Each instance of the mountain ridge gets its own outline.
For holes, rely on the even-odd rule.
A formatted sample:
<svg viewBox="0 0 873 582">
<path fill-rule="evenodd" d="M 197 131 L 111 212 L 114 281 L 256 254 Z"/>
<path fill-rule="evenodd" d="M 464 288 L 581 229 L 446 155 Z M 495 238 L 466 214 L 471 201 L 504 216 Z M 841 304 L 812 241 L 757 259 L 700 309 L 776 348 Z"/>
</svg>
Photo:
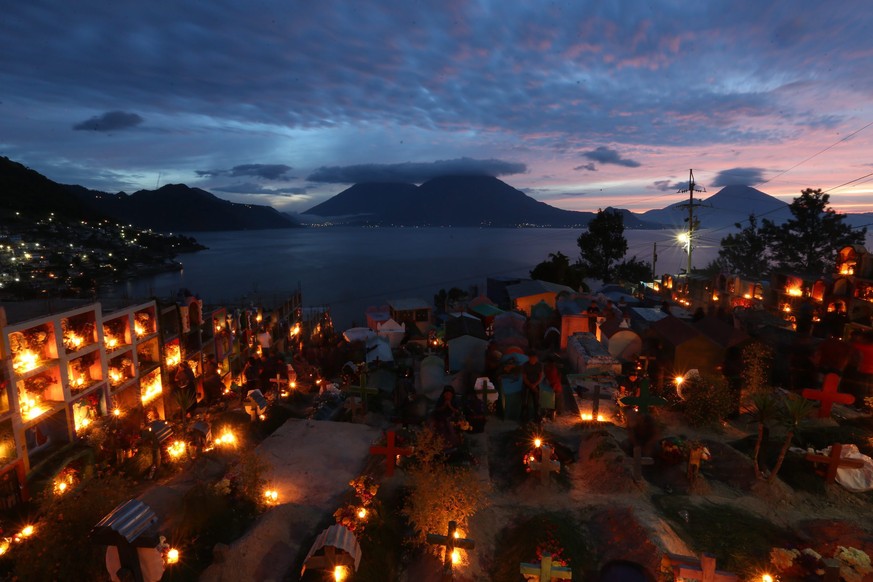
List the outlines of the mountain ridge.
<svg viewBox="0 0 873 582">
<path fill-rule="evenodd" d="M 0 156 L 0 213 L 42 215 L 48 210 L 73 219 L 113 219 L 121 223 L 162 232 L 185 232 L 287 228 L 299 226 L 298 219 L 324 224 L 385 226 L 542 227 L 584 228 L 595 213 L 560 209 L 535 199 L 495 177 L 480 175 L 451 175 L 434 178 L 421 184 L 381 182 L 355 184 L 295 217 L 268 206 L 236 203 L 219 198 L 206 190 L 181 184 L 168 184 L 155 190 L 111 194 L 75 185 L 60 184 L 19 163 Z M 696 198 L 694 215 L 702 229 L 733 229 L 736 223 L 746 223 L 750 213 L 780 223 L 791 217 L 787 203 L 749 186 L 727 186 L 707 198 Z M 606 207 L 623 214 L 625 229 L 687 229 L 687 200 L 639 214 L 612 206 Z M 844 214 L 846 223 L 852 226 L 873 224 L 873 213 Z"/>
</svg>

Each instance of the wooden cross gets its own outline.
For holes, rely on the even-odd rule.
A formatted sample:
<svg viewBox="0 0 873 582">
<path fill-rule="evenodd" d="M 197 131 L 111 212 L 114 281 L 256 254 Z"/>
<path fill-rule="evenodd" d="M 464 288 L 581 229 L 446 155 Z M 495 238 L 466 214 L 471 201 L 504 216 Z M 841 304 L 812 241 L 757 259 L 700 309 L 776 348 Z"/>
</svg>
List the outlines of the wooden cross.
<svg viewBox="0 0 873 582">
<path fill-rule="evenodd" d="M 592 415 L 591 417 L 592 421 L 597 421 L 599 414 L 599 402 L 601 394 L 601 387 L 600 383 L 596 383 L 593 392 L 591 396 L 592 402 Z"/>
<path fill-rule="evenodd" d="M 535 564 L 522 562 L 520 565 L 520 574 L 527 576 L 533 575 L 538 577 L 539 582 L 550 582 L 555 579 L 572 580 L 572 570 L 567 567 L 554 565 L 551 554 L 544 552 L 540 564 Z"/>
<path fill-rule="evenodd" d="M 384 455 L 386 458 L 386 469 L 385 474 L 389 477 L 393 475 L 398 456 L 409 456 L 413 454 L 413 447 L 406 447 L 402 448 L 395 446 L 395 431 L 387 431 L 386 436 L 386 446 L 377 446 L 375 445 L 370 447 L 370 454 L 377 455 Z"/>
<path fill-rule="evenodd" d="M 840 383 L 840 376 L 834 373 L 827 373 L 824 378 L 823 385 L 821 390 L 807 389 L 802 389 L 802 396 L 807 399 L 812 400 L 816 400 L 821 402 L 817 416 L 819 418 L 825 418 L 830 417 L 832 407 L 835 402 L 843 404 L 854 404 L 855 398 L 852 394 L 838 393 L 837 390 Z"/>
<path fill-rule="evenodd" d="M 653 395 L 649 392 L 649 378 L 643 378 L 640 383 L 639 396 L 628 396 L 620 399 L 621 403 L 626 406 L 636 406 L 641 414 L 647 414 L 649 407 L 656 406 L 662 406 L 666 404 L 666 400 L 660 397 Z"/>
<path fill-rule="evenodd" d="M 550 459 L 554 449 L 547 445 L 541 445 L 541 461 L 532 460 L 529 463 L 531 470 L 540 472 L 541 482 L 544 484 L 548 482 L 550 473 L 552 472 L 559 473 L 561 469 L 561 465 L 560 461 Z"/>
<path fill-rule="evenodd" d="M 275 384 L 277 396 L 281 397 L 282 391 L 283 386 L 288 386 L 288 380 L 282 378 L 280 374 L 277 373 L 275 378 L 272 378 L 268 381 L 272 384 Z"/>
<path fill-rule="evenodd" d="M 365 410 L 366 410 L 367 398 L 368 395 L 374 395 L 378 394 L 378 388 L 367 386 L 367 374 L 361 371 L 359 384 L 357 386 L 349 385 L 343 388 L 343 392 L 350 394 L 355 394 L 359 396 Z"/>
<path fill-rule="evenodd" d="M 488 395 L 493 394 L 499 394 L 499 391 L 495 388 L 494 388 L 492 383 L 486 377 L 486 381 L 479 383 L 478 380 L 474 387 L 474 391 L 482 400 L 487 406 L 488 403 Z"/>
<path fill-rule="evenodd" d="M 642 478 L 642 465 L 654 465 L 654 460 L 650 457 L 642 457 L 642 446 L 635 446 L 633 450 L 632 460 L 633 476 L 634 481 L 640 481 Z M 622 460 L 627 462 L 627 456 Z"/>
<path fill-rule="evenodd" d="M 716 559 L 714 555 L 703 553 L 699 561 L 694 557 L 669 554 L 665 555 L 665 559 L 673 570 L 674 576 L 674 580 L 685 579 L 699 580 L 703 582 L 738 582 L 739 579 L 736 574 L 723 571 L 716 570 Z"/>
<path fill-rule="evenodd" d="M 445 547 L 444 553 L 443 576 L 444 582 L 448 582 L 452 580 L 452 558 L 455 548 L 470 550 L 474 549 L 474 541 L 466 538 L 460 538 L 457 532 L 457 525 L 456 521 L 449 521 L 446 535 L 428 533 L 426 536 L 427 543 L 435 545 L 440 545 Z"/>
<path fill-rule="evenodd" d="M 865 465 L 861 459 L 841 458 L 842 444 L 832 444 L 829 456 L 817 455 L 813 453 L 806 453 L 805 459 L 814 463 L 823 463 L 828 465 L 825 475 L 825 483 L 834 483 L 838 468 L 842 466 L 854 468 L 861 468 Z"/>
<path fill-rule="evenodd" d="M 689 451 L 689 456 L 687 468 L 687 478 L 689 482 L 693 484 L 698 476 L 703 455 L 704 447 L 695 447 Z"/>
<path fill-rule="evenodd" d="M 337 566 L 345 566 L 354 569 L 355 563 L 354 557 L 342 550 L 337 551 L 337 548 L 330 546 L 324 546 L 324 555 L 318 555 L 310 556 L 306 561 L 304 565 L 304 569 L 332 570 Z"/>
</svg>

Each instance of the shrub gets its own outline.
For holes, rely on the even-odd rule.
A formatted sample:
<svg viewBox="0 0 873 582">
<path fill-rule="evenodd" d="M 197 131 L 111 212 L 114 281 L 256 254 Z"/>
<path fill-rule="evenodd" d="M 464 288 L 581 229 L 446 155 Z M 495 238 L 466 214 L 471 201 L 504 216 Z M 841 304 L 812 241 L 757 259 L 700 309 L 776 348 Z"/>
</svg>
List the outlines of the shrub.
<svg viewBox="0 0 873 582">
<path fill-rule="evenodd" d="M 486 490 L 471 467 L 446 465 L 442 460 L 443 443 L 439 436 L 430 428 L 426 428 L 417 436 L 415 454 L 407 470 L 408 481 L 411 491 L 402 513 L 409 519 L 415 530 L 415 541 L 420 544 L 425 543 L 427 533 L 443 534 L 448 530 L 448 521 L 456 521 L 460 527 L 465 527 L 468 518 L 475 514 L 485 500 Z"/>
<path fill-rule="evenodd" d="M 683 395 L 685 399 L 685 412 L 686 418 L 690 425 L 698 427 L 716 427 L 724 417 L 730 413 L 734 404 L 732 395 L 726 379 L 721 376 L 713 376 L 703 375 L 698 377 L 688 378 L 683 386 Z"/>
</svg>

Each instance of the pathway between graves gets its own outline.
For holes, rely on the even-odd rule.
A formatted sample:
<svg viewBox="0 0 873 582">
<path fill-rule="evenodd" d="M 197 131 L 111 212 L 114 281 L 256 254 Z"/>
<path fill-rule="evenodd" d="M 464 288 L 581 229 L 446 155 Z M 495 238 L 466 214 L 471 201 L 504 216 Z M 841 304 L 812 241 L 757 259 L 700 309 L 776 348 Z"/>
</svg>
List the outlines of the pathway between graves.
<svg viewBox="0 0 873 582">
<path fill-rule="evenodd" d="M 206 582 L 235 582 L 241 580 L 258 580 L 262 582 L 276 582 L 285 579 L 301 551 L 303 543 L 317 533 L 325 518 L 331 515 L 348 489 L 348 483 L 362 471 L 368 459 L 370 446 L 381 434 L 378 429 L 361 424 L 291 419 L 258 446 L 254 451 L 272 466 L 268 476 L 271 487 L 278 492 L 278 504 L 265 512 L 244 536 L 230 545 L 220 562 L 213 562 L 199 578 Z"/>
</svg>

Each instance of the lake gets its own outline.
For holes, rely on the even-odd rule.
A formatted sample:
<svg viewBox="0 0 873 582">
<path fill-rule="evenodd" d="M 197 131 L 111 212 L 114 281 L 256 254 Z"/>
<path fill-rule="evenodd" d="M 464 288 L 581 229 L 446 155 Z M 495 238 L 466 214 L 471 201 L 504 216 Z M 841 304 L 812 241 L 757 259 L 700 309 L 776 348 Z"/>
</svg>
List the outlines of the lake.
<svg viewBox="0 0 873 582">
<path fill-rule="evenodd" d="M 531 268 L 559 250 L 574 261 L 580 256 L 576 240 L 582 231 L 577 229 L 378 228 L 334 227 L 249 231 L 188 233 L 210 249 L 180 256 L 184 270 L 120 284 L 108 294 L 138 298 L 171 296 L 184 286 L 211 304 L 237 304 L 244 300 L 272 304 L 300 285 L 305 306 L 329 305 L 338 329 L 363 322 L 365 307 L 400 298 L 420 298 L 430 301 L 441 288 L 459 287 L 465 289 L 475 284 L 484 294 L 486 277 L 528 276 Z M 687 256 L 675 240 L 675 233 L 669 230 L 625 231 L 630 255 L 651 263 L 654 242 L 658 245 L 657 274 L 674 273 L 687 265 Z M 718 240 L 727 234 L 723 231 L 710 235 L 703 229 L 700 244 L 693 252 L 695 268 L 704 266 L 717 256 Z"/>
</svg>

